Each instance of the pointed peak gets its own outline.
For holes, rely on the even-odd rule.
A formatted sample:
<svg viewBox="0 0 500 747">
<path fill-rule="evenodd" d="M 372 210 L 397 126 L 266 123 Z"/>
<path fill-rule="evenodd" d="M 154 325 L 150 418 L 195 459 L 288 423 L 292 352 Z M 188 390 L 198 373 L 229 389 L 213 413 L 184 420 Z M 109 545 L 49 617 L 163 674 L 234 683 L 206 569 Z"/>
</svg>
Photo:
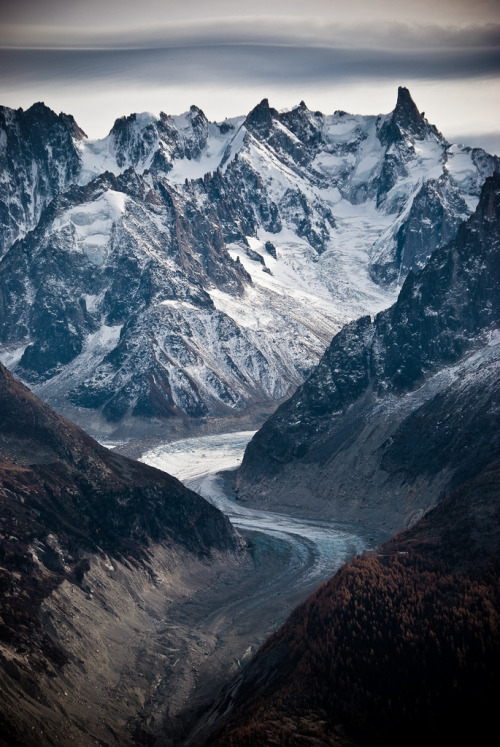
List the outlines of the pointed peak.
<svg viewBox="0 0 500 747">
<path fill-rule="evenodd" d="M 403 86 L 399 86 L 398 89 L 397 107 L 402 106 L 410 105 L 416 108 L 416 106 L 413 100 L 409 89 Z"/>
<path fill-rule="evenodd" d="M 388 117 L 382 126 L 379 135 L 380 140 L 383 144 L 388 145 L 392 142 L 400 141 L 409 136 L 418 140 L 424 139 L 430 127 L 424 117 L 419 111 L 411 96 L 410 92 L 406 87 L 400 86 L 398 89 L 398 96 L 396 106 L 393 112 Z"/>
<path fill-rule="evenodd" d="M 30 106 L 26 111 L 26 113 L 30 112 L 40 114 L 38 113 L 49 112 L 56 114 L 42 101 L 38 101 Z M 23 111 L 21 108 L 17 111 Z"/>
<path fill-rule="evenodd" d="M 270 107 L 268 98 L 261 99 L 261 101 L 249 114 L 247 118 L 250 117 L 257 117 L 261 119 L 266 118 L 272 117 L 272 113 L 278 113 L 274 109 Z"/>
<path fill-rule="evenodd" d="M 191 105 L 188 113 L 187 114 L 187 118 L 193 128 L 197 128 L 202 127 L 208 125 L 208 120 L 204 112 L 199 107 L 195 105 Z"/>
<path fill-rule="evenodd" d="M 190 106 L 189 113 L 193 115 L 194 116 L 200 116 L 204 118 L 205 118 L 205 115 L 202 109 L 197 106 L 193 104 L 193 105 Z"/>
<path fill-rule="evenodd" d="M 412 98 L 409 90 L 405 87 L 398 87 L 398 96 L 396 106 L 394 112 L 394 116 L 397 120 L 401 120 L 402 124 L 420 122 L 422 121 L 422 116 Z"/>
<path fill-rule="evenodd" d="M 143 112 L 139 113 L 132 113 L 116 119 L 110 131 L 110 135 L 116 135 L 135 128 L 142 130 L 158 122 L 158 118 L 155 114 L 148 112 Z"/>
<path fill-rule="evenodd" d="M 54 124 L 58 119 L 57 114 L 43 102 L 37 102 L 25 111 L 21 108 L 17 110 L 20 115 L 24 117 L 26 121 L 37 123 L 47 123 Z"/>
<path fill-rule="evenodd" d="M 264 98 L 248 115 L 245 121 L 245 125 L 248 129 L 255 130 L 260 134 L 266 136 L 268 135 L 272 125 L 273 117 L 277 116 L 278 112 L 269 106 L 269 102 L 267 98 Z"/>
<path fill-rule="evenodd" d="M 116 118 L 111 129 L 109 134 L 115 134 L 122 131 L 126 129 L 136 121 L 136 113 L 131 113 L 133 114 L 126 115 Z"/>
</svg>

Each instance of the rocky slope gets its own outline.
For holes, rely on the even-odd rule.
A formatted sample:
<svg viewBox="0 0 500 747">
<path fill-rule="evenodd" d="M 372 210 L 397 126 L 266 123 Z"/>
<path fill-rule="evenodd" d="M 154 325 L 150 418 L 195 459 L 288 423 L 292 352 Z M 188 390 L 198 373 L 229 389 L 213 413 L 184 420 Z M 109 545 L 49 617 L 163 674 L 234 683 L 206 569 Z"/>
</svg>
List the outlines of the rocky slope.
<svg viewBox="0 0 500 747">
<path fill-rule="evenodd" d="M 435 252 L 424 269 L 416 273 L 410 272 L 394 305 L 371 320 L 368 316 L 345 326 L 333 340 L 315 371 L 288 402 L 282 405 L 250 442 L 236 480 L 241 499 L 251 493 L 253 502 L 271 506 L 296 506 L 299 510 L 384 525 L 388 534 L 406 525 L 498 455 L 500 283 L 500 175 L 487 179 L 476 212 L 459 230 L 455 239 Z"/>
<path fill-rule="evenodd" d="M 36 103 L 26 111 L 0 107 L 0 257 L 11 246 L 14 241 L 36 226 L 43 208 L 59 193 L 76 181 L 81 170 L 81 158 L 78 145 L 86 136 L 70 115 L 62 114 L 58 116 L 42 103 Z"/>
<path fill-rule="evenodd" d="M 216 509 L 167 474 L 108 451 L 42 403 L 0 364 L 0 679 L 3 699 L 0 708 L 1 744 L 59 744 L 76 739 L 82 744 L 97 739 L 104 744 L 129 744 L 131 724 L 156 686 L 164 653 L 153 633 L 161 620 L 166 632 L 169 605 L 205 586 L 225 565 L 235 564 L 241 543 L 225 517 Z"/>
<path fill-rule="evenodd" d="M 264 645 L 212 718 L 222 715 L 225 722 L 207 742 L 212 745 L 301 744 L 359 747 L 366 745 L 420 745 L 424 743 L 487 741 L 496 720 L 495 684 L 500 670 L 500 600 L 498 589 L 500 534 L 499 492 L 500 462 L 494 461 L 443 501 L 414 526 L 379 548 L 355 559 L 315 592 Z"/>
<path fill-rule="evenodd" d="M 196 106 L 182 116 L 134 114 L 117 121 L 106 139 L 89 142 L 71 119 L 39 104 L 26 112 L 3 109 L 0 133 L 4 194 L 0 194 L 5 226 L 0 273 L 0 358 L 57 409 L 99 434 L 138 429 L 139 421 L 166 420 L 184 424 L 206 418 L 227 418 L 269 409 L 303 381 L 335 332 L 349 319 L 387 307 L 408 271 L 422 266 L 434 248 L 447 241 L 476 206 L 481 183 L 500 163 L 481 150 L 452 145 L 420 114 L 407 89 L 400 88 L 394 112 L 384 116 L 312 113 L 303 102 L 290 112 L 277 112 L 265 98 L 248 116 L 211 124 Z"/>
</svg>

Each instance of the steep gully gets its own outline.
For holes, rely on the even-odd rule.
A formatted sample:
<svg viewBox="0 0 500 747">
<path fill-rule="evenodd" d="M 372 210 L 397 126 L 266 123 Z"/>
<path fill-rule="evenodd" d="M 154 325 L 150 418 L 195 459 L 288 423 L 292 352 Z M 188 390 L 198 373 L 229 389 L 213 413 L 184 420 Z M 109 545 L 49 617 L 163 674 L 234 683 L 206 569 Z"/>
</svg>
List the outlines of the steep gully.
<svg viewBox="0 0 500 747">
<path fill-rule="evenodd" d="M 148 723 L 151 713 L 156 713 L 155 722 L 162 711 L 163 728 L 169 735 L 164 744 L 181 744 L 193 726 L 203 724 L 204 714 L 225 684 L 237 673 L 269 634 L 284 621 L 294 607 L 341 566 L 343 562 L 378 541 L 371 529 L 364 534 L 360 528 L 322 520 L 299 520 L 290 515 L 257 510 L 239 504 L 231 494 L 226 471 L 237 467 L 253 431 L 244 431 L 185 439 L 154 448 L 143 454 L 141 460 L 176 476 L 223 511 L 247 541 L 252 560 L 230 577 L 226 574 L 203 592 L 176 609 L 169 625 L 190 626 L 192 644 L 188 652 L 188 659 L 179 662 L 188 675 L 189 685 L 180 698 L 167 681 L 157 689 L 154 699 L 145 710 L 145 718 L 138 728 L 143 735 L 151 732 Z M 165 714 L 165 702 L 170 706 Z"/>
</svg>

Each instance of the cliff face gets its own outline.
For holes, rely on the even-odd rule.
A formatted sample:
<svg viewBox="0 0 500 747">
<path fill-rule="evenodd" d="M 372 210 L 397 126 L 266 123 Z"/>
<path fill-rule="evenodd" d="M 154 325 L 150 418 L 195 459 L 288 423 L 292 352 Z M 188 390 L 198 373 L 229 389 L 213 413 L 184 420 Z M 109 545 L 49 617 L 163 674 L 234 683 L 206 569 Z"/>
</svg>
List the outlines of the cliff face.
<svg viewBox="0 0 500 747">
<path fill-rule="evenodd" d="M 43 209 L 59 192 L 63 191 L 76 180 L 81 168 L 81 161 L 78 144 L 86 136 L 70 115 L 57 115 L 42 103 L 36 103 L 26 111 L 0 107 L 0 171 L 3 176 L 0 186 L 0 257 L 14 241 L 36 226 Z"/>
<path fill-rule="evenodd" d="M 500 297 L 500 178 L 496 176 L 486 181 L 476 213 L 459 229 L 456 239 L 434 253 L 424 270 L 408 275 L 395 305 L 371 319 L 367 316 L 344 327 L 333 340 L 315 371 L 290 400 L 281 406 L 249 443 L 236 483 L 242 499 L 251 491 L 258 501 L 274 506 L 292 504 L 359 521 L 386 521 L 388 532 L 400 528 L 497 455 L 499 446 L 496 414 L 498 405 Z"/>
<path fill-rule="evenodd" d="M 134 639 L 134 629 L 145 632 L 162 616 L 176 595 L 193 593 L 203 574 L 207 577 L 223 556 L 232 556 L 241 544 L 225 516 L 171 476 L 106 450 L 79 429 L 54 413 L 0 365 L 0 676 L 3 694 L 0 717 L 3 735 L 9 744 L 42 744 L 61 728 L 69 735 L 97 733 L 91 718 L 77 715 L 99 701 L 98 682 L 105 698 L 107 683 L 116 682 L 127 661 L 116 641 Z M 72 689 L 67 704 L 73 699 L 71 717 L 63 707 L 64 689 Z M 145 673 L 138 689 L 147 692 L 152 674 Z M 116 714 L 110 711 L 103 717 L 116 726 Z M 140 640 L 130 647 L 129 656 L 137 656 Z M 104 655 L 94 657 L 100 639 Z M 180 589 L 167 591 L 177 577 Z M 198 582 L 192 569 L 201 568 Z"/>
</svg>

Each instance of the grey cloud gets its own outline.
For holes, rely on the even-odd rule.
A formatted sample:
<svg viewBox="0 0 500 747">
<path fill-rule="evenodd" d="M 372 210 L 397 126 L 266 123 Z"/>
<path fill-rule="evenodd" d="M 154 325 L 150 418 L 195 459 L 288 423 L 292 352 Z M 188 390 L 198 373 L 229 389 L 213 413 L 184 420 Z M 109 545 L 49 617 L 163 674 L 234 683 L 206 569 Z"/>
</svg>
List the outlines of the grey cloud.
<svg viewBox="0 0 500 747">
<path fill-rule="evenodd" d="M 418 21 L 425 19 L 429 21 L 460 25 L 499 20 L 498 0 L 442 0 L 417 0 L 351 0 L 347 3 L 334 0 L 282 0 L 226 0 L 140 0 L 88 0 L 84 3 L 70 2 L 66 0 L 2 0 L 2 23 L 28 24 L 32 23 L 74 26 L 98 25 L 105 27 L 114 27 L 128 22 L 135 26 L 150 22 L 156 24 L 165 20 L 180 19 L 185 21 L 209 18 L 220 20 L 232 16 L 244 21 L 249 15 L 279 16 L 282 20 L 292 16 L 306 18 L 320 17 L 326 22 L 349 19 L 363 19 L 389 21 L 395 19 Z"/>
<path fill-rule="evenodd" d="M 267 15 L 237 19 L 233 18 L 212 20 L 205 19 L 149 25 L 81 27 L 77 26 L 30 26 L 26 24 L 3 25 L 0 29 L 0 46 L 30 48 L 153 49 L 183 47 L 253 45 L 278 46 L 344 48 L 362 49 L 367 46 L 373 49 L 466 49 L 500 49 L 500 25 L 493 23 L 463 27 L 421 23 L 415 24 L 399 22 L 381 23 L 368 22 L 344 23 L 301 17 L 280 18 Z"/>
<path fill-rule="evenodd" d="M 213 82 L 246 85 L 264 82 L 282 85 L 331 81 L 337 83 L 356 79 L 417 78 L 429 80 L 466 78 L 497 75 L 500 71 L 500 55 L 489 48 L 449 48 L 420 50 L 390 49 L 385 50 L 289 46 L 249 45 L 237 45 L 181 47 L 162 49 L 110 50 L 0 50 L 0 84 L 4 88 L 42 83 L 62 84 L 98 81 L 102 83 L 119 81 L 154 85 Z"/>
</svg>

